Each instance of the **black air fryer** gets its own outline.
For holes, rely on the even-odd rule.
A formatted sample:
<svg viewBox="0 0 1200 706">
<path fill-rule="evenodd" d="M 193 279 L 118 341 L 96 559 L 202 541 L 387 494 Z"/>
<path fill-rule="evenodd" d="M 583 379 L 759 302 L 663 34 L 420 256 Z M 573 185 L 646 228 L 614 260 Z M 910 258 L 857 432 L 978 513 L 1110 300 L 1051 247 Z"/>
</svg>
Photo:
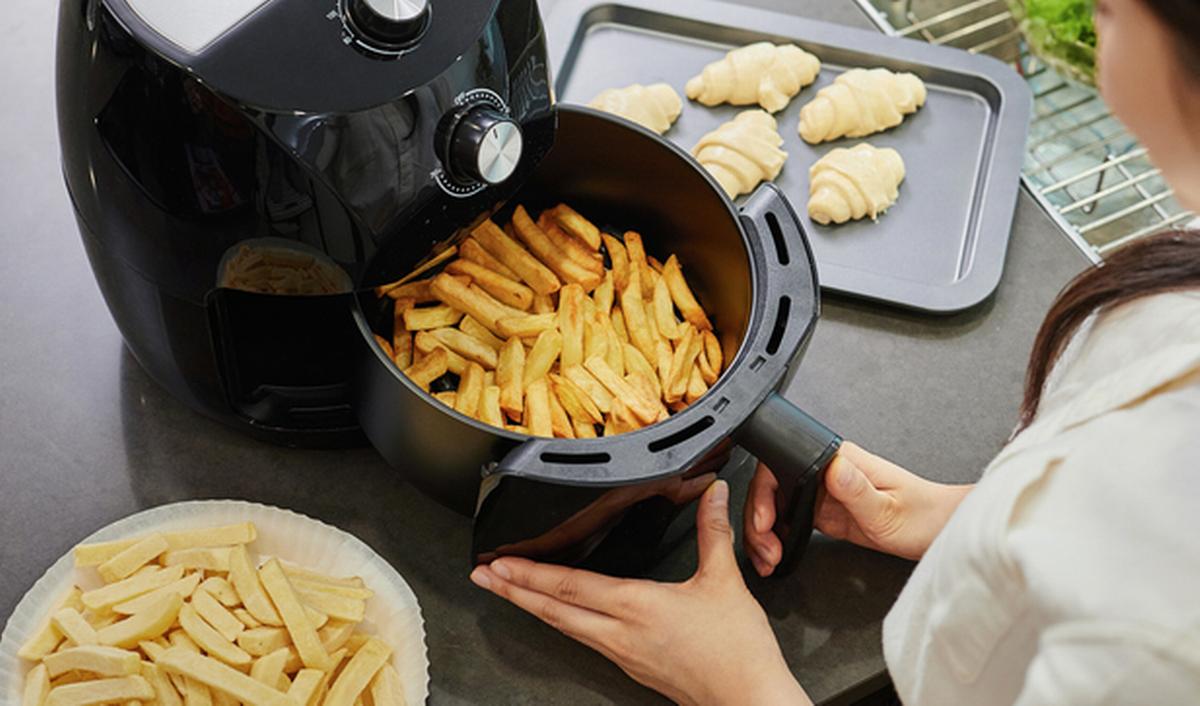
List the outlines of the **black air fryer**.
<svg viewBox="0 0 1200 706">
<path fill-rule="evenodd" d="M 688 154 L 632 123 L 583 108 L 553 107 L 540 19 L 534 0 L 62 0 L 58 54 L 58 104 L 65 177 L 89 257 L 106 301 L 131 351 L 153 378 L 194 409 L 266 440 L 300 446 L 347 445 L 367 438 L 412 484 L 475 520 L 474 561 L 513 553 L 629 574 L 654 557 L 670 526 L 739 444 L 770 463 L 780 479 L 778 529 L 793 560 L 810 537 L 816 489 L 841 439 L 777 395 L 795 370 L 818 317 L 818 289 L 812 255 L 796 215 L 776 188 L 764 185 L 738 210 Z M 632 433 L 596 440 L 536 439 L 487 426 L 440 404 L 401 374 L 373 340 L 391 336 L 390 304 L 371 290 L 411 271 L 489 213 L 504 219 L 517 202 L 534 209 L 568 201 L 614 234 L 636 227 L 651 253 L 679 252 L 700 300 L 715 320 L 730 366 L 703 398 L 667 420 Z"/>
</svg>

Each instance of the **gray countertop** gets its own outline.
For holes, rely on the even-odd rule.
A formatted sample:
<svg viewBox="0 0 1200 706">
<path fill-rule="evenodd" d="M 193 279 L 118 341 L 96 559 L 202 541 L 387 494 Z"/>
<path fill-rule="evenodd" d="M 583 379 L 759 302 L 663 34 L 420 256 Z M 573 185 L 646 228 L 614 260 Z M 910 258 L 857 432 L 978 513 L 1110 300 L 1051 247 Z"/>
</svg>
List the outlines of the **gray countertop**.
<svg viewBox="0 0 1200 706">
<path fill-rule="evenodd" d="M 53 39 L 57 4 L 44 0 L 15 0 L 6 6 L 0 61 L 0 243 L 0 616 L 7 616 L 44 569 L 90 531 L 144 507 L 191 498 L 241 498 L 295 509 L 354 532 L 396 566 L 418 594 L 427 624 L 433 703 L 655 703 L 659 698 L 634 684 L 606 660 L 470 586 L 465 574 L 471 523 L 423 498 L 370 450 L 300 451 L 262 445 L 182 408 L 153 383 L 125 350 L 92 278 L 75 226 L 59 171 L 53 92 Z M 1001 445 L 1014 422 L 1027 350 L 1042 315 L 1057 289 L 1087 261 L 1025 194 L 1021 194 L 1003 283 L 994 297 L 975 310 L 938 319 L 846 300 L 829 300 L 805 361 L 787 395 L 852 439 L 932 479 L 971 482 Z M 912 566 L 906 562 L 818 538 L 794 577 L 752 585 L 768 609 L 793 669 L 816 701 L 843 701 L 883 683 L 880 623 Z M 753 4 L 866 27 L 869 22 L 849 0 L 759 0 Z M 683 578 L 694 567 L 694 549 L 686 545 L 653 572 L 663 578 Z M 735 480 L 735 500 L 744 489 L 744 474 Z"/>
</svg>

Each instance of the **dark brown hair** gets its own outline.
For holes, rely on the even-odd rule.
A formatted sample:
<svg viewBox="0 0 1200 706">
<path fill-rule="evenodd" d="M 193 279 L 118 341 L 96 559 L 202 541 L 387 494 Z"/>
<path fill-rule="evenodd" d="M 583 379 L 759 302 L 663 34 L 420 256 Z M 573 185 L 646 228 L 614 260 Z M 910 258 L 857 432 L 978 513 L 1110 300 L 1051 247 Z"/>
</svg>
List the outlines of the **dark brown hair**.
<svg viewBox="0 0 1200 706">
<path fill-rule="evenodd" d="M 1047 378 L 1072 337 L 1092 313 L 1107 310 L 1128 302 L 1159 293 L 1200 288 L 1200 232 L 1173 231 L 1142 239 L 1120 249 L 1109 256 L 1103 264 L 1082 273 L 1069 283 L 1058 296 L 1038 331 L 1030 357 L 1017 433 L 1029 425 L 1037 413 Z M 1192 92 L 1200 92 L 1200 39 L 1200 3 L 1196 0 L 1141 0 L 1174 35 L 1175 48 L 1183 77 Z"/>
</svg>

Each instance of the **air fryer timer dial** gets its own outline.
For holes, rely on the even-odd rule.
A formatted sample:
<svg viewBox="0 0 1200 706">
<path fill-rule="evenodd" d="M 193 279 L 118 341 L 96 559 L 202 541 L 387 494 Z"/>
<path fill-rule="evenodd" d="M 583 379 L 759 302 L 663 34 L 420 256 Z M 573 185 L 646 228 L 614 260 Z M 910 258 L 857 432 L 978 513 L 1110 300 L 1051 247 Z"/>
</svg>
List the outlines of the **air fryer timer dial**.
<svg viewBox="0 0 1200 706">
<path fill-rule="evenodd" d="M 471 109 L 458 119 L 451 133 L 447 159 L 450 171 L 456 175 L 481 183 L 493 185 L 506 181 L 518 167 L 523 150 L 523 140 L 520 126 L 505 114 L 488 106 L 478 106 Z"/>
<path fill-rule="evenodd" d="M 347 0 L 345 5 L 348 22 L 360 39 L 378 48 L 388 50 L 402 49 L 414 43 L 424 31 L 428 23 L 429 11 L 429 0 Z"/>
</svg>

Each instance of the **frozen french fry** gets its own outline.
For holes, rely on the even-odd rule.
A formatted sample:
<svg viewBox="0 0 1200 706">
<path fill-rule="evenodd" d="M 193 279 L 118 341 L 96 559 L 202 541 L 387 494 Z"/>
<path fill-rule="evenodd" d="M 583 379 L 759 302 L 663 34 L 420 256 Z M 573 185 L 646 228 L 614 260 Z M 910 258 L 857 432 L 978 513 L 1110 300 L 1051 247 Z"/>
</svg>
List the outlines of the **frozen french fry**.
<svg viewBox="0 0 1200 706">
<path fill-rule="evenodd" d="M 563 369 L 563 376 L 576 385 L 579 389 L 583 390 L 596 406 L 604 415 L 611 411 L 612 395 L 595 377 L 582 366 L 574 366 Z"/>
<path fill-rule="evenodd" d="M 640 391 L 634 388 L 612 371 L 603 358 L 595 357 L 587 360 L 584 367 L 611 393 L 614 399 L 619 399 L 643 422 L 647 424 L 653 423 L 658 417 L 659 404 L 657 400 L 649 399 Z"/>
<path fill-rule="evenodd" d="M 469 316 L 465 316 L 459 325 L 459 330 L 468 335 L 473 337 L 494 350 L 498 352 L 504 343 L 504 340 L 496 336 L 486 327 L 481 324 L 475 319 Z"/>
<path fill-rule="evenodd" d="M 110 646 L 89 645 L 65 649 L 46 656 L 42 662 L 46 667 L 48 676 L 52 679 L 72 670 L 84 671 L 102 676 L 126 676 L 140 673 L 140 656 L 135 652 Z"/>
<path fill-rule="evenodd" d="M 84 593 L 79 597 L 85 607 L 96 613 L 108 612 L 112 607 L 148 592 L 179 580 L 183 576 L 184 566 L 173 566 L 150 573 L 140 574 Z"/>
<path fill-rule="evenodd" d="M 52 688 L 46 698 L 43 706 L 95 706 L 112 703 L 125 703 L 131 700 L 148 700 L 154 698 L 154 692 L 150 685 L 142 676 L 136 675 L 86 681 Z"/>
<path fill-rule="evenodd" d="M 329 666 L 330 658 L 320 641 L 314 628 L 290 583 L 280 567 L 277 559 L 271 559 L 259 571 L 260 580 L 277 609 L 305 666 L 310 668 L 323 669 Z"/>
<path fill-rule="evenodd" d="M 133 615 L 98 630 L 96 634 L 97 640 L 100 644 L 126 648 L 136 647 L 139 642 L 165 633 L 175 621 L 183 605 L 183 599 L 178 593 L 169 593 L 161 598 L 158 602 Z"/>
<path fill-rule="evenodd" d="M 284 673 L 284 669 L 289 657 L 289 650 L 285 647 L 277 650 L 254 661 L 250 670 L 250 677 L 269 686 L 276 687 Z"/>
<path fill-rule="evenodd" d="M 489 219 L 482 222 L 471 234 L 486 251 L 514 272 L 536 292 L 546 295 L 556 292 L 562 286 L 558 276 L 549 268 L 532 255 L 520 244 Z"/>
<path fill-rule="evenodd" d="M 450 350 L 458 354 L 469 361 L 477 363 L 485 369 L 494 369 L 498 361 L 498 355 L 496 350 L 472 336 L 458 329 L 448 328 L 430 330 L 429 333 L 436 338 Z"/>
<path fill-rule="evenodd" d="M 305 668 L 298 671 L 287 691 L 287 695 L 292 699 L 297 706 L 309 706 L 314 703 L 314 697 L 326 675 L 323 671 Z M 377 700 L 374 706 L 381 706 Z"/>
<path fill-rule="evenodd" d="M 53 625 L 73 644 L 79 646 L 94 645 L 98 644 L 96 631 L 83 617 L 76 609 L 67 607 L 55 612 L 51 619 Z"/>
<path fill-rule="evenodd" d="M 452 274 L 461 274 L 470 276 L 471 281 L 499 301 L 507 305 L 526 311 L 532 304 L 533 296 L 533 290 L 518 281 L 508 278 L 490 269 L 469 260 L 461 259 L 453 262 L 448 265 L 445 271 Z"/>
<path fill-rule="evenodd" d="M 449 305 L 443 304 L 437 306 L 414 308 L 407 309 L 403 314 L 406 331 L 419 331 L 454 326 L 463 318 L 463 310 Z M 394 356 L 389 350 L 389 358 Z"/>
<path fill-rule="evenodd" d="M 462 258 L 476 263 L 514 281 L 521 281 L 521 276 L 494 257 L 472 237 L 467 237 L 460 246 L 460 254 Z"/>
<path fill-rule="evenodd" d="M 612 266 L 611 270 L 616 293 L 622 291 L 627 287 L 630 273 L 630 265 L 628 252 L 622 242 L 617 238 L 608 234 L 603 234 L 603 241 Z"/>
<path fill-rule="evenodd" d="M 565 203 L 560 203 L 549 211 L 552 218 L 566 231 L 584 243 L 594 251 L 598 250 L 601 246 L 601 237 L 599 229 L 591 222 Z"/>
<path fill-rule="evenodd" d="M 574 260 L 565 252 L 559 249 L 540 227 L 533 221 L 523 207 L 519 205 L 514 212 L 512 222 L 516 235 L 528 249 L 544 263 L 564 282 L 572 282 L 582 284 L 585 289 L 591 289 L 598 285 L 602 279 L 602 273 L 590 270 Z"/>
<path fill-rule="evenodd" d="M 259 657 L 291 644 L 291 637 L 285 628 L 264 626 L 255 628 L 248 628 L 237 636 L 236 642 L 239 647 L 252 656 Z"/>
<path fill-rule="evenodd" d="M 296 703 L 285 694 L 252 678 L 248 675 L 217 660 L 179 648 L 171 648 L 166 651 L 158 662 L 159 667 L 173 673 L 180 674 L 212 688 L 223 692 L 243 703 L 246 706 L 296 706 Z"/>
<path fill-rule="evenodd" d="M 209 593 L 221 603 L 221 605 L 227 608 L 233 608 L 241 604 L 241 600 L 233 586 L 226 579 L 219 576 L 211 576 L 203 581 L 199 586 Z"/>
<path fill-rule="evenodd" d="M 515 336 L 526 338 L 535 338 L 545 331 L 558 325 L 558 314 L 552 311 L 551 313 L 527 315 L 523 316 L 506 318 L 499 320 L 497 327 L 499 335 L 508 338 Z"/>
<path fill-rule="evenodd" d="M 169 548 L 164 537 L 159 534 L 153 534 L 144 538 L 97 567 L 98 573 L 105 582 L 110 583 L 126 578 L 147 564 L 155 559 Z"/>
<path fill-rule="evenodd" d="M 192 593 L 191 602 L 199 615 L 229 641 L 234 641 L 239 634 L 245 629 L 244 625 L 208 591 L 202 588 Z"/>
<path fill-rule="evenodd" d="M 530 435 L 546 437 L 553 437 L 554 433 L 551 414 L 548 389 L 545 377 L 540 377 L 525 385 L 525 407 L 523 419 Z"/>
<path fill-rule="evenodd" d="M 275 626 L 283 625 L 281 619 L 264 590 L 250 562 L 245 547 L 235 547 L 230 555 L 230 564 L 229 579 L 240 597 L 244 606 L 254 619 L 266 625 Z"/>
<path fill-rule="evenodd" d="M 421 361 L 408 368 L 404 372 L 411 380 L 423 390 L 428 391 L 431 383 L 447 373 L 449 360 L 448 351 L 443 347 L 439 347 L 423 357 Z M 261 620 L 258 615 L 254 616 Z"/>
<path fill-rule="evenodd" d="M 571 283 L 563 287 L 559 294 L 558 327 L 562 337 L 561 362 L 563 366 L 580 365 L 584 359 L 584 339 L 583 300 L 587 296 L 579 284 Z"/>
<path fill-rule="evenodd" d="M 391 654 L 392 650 L 387 644 L 377 639 L 367 639 L 365 644 L 355 652 L 353 656 L 333 682 L 324 702 L 324 706 L 353 706 L 361 693 L 366 689 L 375 675 L 387 662 Z"/>
<path fill-rule="evenodd" d="M 539 335 L 525 362 L 523 376 L 523 385 L 527 388 L 532 382 L 545 376 L 550 370 L 559 357 L 563 343 L 563 336 L 556 329 L 549 329 Z"/>
<path fill-rule="evenodd" d="M 209 528 L 168 532 L 162 533 L 170 549 L 183 549 L 195 547 L 247 544 L 254 541 L 257 535 L 256 527 L 249 522 Z M 134 538 L 98 543 L 76 545 L 73 552 L 76 567 L 97 566 L 137 543 L 142 538 Z"/>
<path fill-rule="evenodd" d="M 22 694 L 21 706 L 42 706 L 50 691 L 50 680 L 45 665 L 38 663 L 26 675 L 26 679 Z"/>
<path fill-rule="evenodd" d="M 372 680 L 370 686 L 371 699 L 374 706 L 406 706 L 407 702 L 404 693 L 403 686 L 398 673 L 391 664 L 385 663 L 380 669 Z"/>
<path fill-rule="evenodd" d="M 207 653 L 232 666 L 239 667 L 249 665 L 253 659 L 250 655 L 225 637 L 201 618 L 195 609 L 191 604 L 185 604 L 179 611 L 179 621 L 180 625 L 189 638 Z"/>
<path fill-rule="evenodd" d="M 500 406 L 502 411 L 513 419 L 520 419 L 523 413 L 524 389 L 524 374 L 526 355 L 524 347 L 518 337 L 512 337 L 505 344 L 500 353 L 497 369 L 497 382 L 500 389 Z"/>
<path fill-rule="evenodd" d="M 682 273 L 680 264 L 676 255 L 671 255 L 664 265 L 662 276 L 666 282 L 672 298 L 685 320 L 700 330 L 711 330 L 712 326 L 707 316 L 696 300 Z"/>
<path fill-rule="evenodd" d="M 232 548 L 226 547 L 198 547 L 185 549 L 169 550 L 163 554 L 161 561 L 166 566 L 181 566 L 186 570 L 204 570 L 225 573 L 229 571 L 229 556 Z"/>
<path fill-rule="evenodd" d="M 154 698 L 157 706 L 184 706 L 181 697 L 163 670 L 156 663 L 142 661 L 140 668 L 140 675 L 147 680 L 154 692 Z"/>
</svg>

